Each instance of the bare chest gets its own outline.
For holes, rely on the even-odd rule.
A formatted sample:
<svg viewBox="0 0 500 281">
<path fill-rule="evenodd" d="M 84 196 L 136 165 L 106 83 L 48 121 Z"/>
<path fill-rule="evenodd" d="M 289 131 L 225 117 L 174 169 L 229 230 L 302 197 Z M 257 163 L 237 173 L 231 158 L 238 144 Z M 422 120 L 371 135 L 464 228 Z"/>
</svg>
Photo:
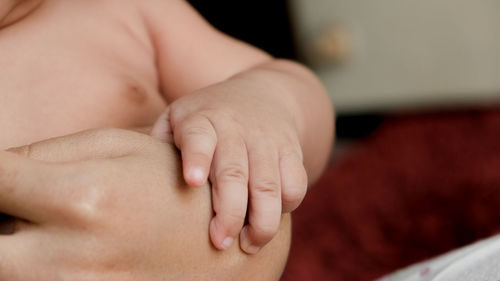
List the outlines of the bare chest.
<svg viewBox="0 0 500 281">
<path fill-rule="evenodd" d="M 0 148 L 4 148 L 71 133 L 86 129 L 105 126 L 120 127 L 131 127 L 151 124 L 166 105 L 159 94 L 157 77 L 153 53 L 137 37 L 133 30 L 119 24 L 107 24 L 96 19 L 81 23 L 84 18 L 74 19 L 67 17 L 61 19 L 55 18 L 45 21 L 38 21 L 35 14 L 30 20 L 0 31 L 0 130 L 3 136 L 0 140 Z"/>
</svg>

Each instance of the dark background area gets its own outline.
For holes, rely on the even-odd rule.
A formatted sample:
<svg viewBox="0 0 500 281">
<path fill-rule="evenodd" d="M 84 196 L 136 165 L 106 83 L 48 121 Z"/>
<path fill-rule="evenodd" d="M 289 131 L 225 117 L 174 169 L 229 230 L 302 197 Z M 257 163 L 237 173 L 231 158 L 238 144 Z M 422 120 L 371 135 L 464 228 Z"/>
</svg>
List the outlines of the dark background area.
<svg viewBox="0 0 500 281">
<path fill-rule="evenodd" d="M 275 57 L 286 58 L 295 58 L 295 53 L 288 11 L 287 0 L 259 1 L 235 1 L 223 0 L 217 1 L 195 0 L 188 1 L 213 25 L 218 29 L 232 36 L 240 39 L 267 51 Z"/>
</svg>

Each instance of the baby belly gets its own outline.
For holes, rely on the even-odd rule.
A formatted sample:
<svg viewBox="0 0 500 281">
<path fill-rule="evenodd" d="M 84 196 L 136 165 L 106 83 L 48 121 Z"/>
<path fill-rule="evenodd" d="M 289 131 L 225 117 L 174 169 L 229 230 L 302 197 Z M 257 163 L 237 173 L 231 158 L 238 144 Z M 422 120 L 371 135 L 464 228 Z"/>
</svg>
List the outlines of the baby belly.
<svg viewBox="0 0 500 281">
<path fill-rule="evenodd" d="M 0 97 L 0 129 L 2 137 L 0 139 L 0 149 L 6 149 L 12 147 L 24 145 L 51 138 L 70 134 L 88 129 L 106 127 L 132 128 L 152 125 L 166 105 L 159 93 L 145 92 L 134 86 L 119 91 L 109 92 L 98 91 L 98 93 L 78 92 L 71 94 L 55 93 L 27 98 L 17 96 L 14 98 Z"/>
</svg>

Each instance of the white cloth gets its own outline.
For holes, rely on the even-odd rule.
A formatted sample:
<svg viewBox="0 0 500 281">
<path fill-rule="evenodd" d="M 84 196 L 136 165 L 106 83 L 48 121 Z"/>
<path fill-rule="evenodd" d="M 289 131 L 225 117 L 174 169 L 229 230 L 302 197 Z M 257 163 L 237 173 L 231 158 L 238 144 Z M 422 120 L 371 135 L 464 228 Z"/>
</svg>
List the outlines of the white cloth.
<svg viewBox="0 0 500 281">
<path fill-rule="evenodd" d="M 480 241 L 471 245 L 425 262 L 420 263 L 377 280 L 378 281 L 500 281 L 500 235 L 484 240 Z"/>
</svg>

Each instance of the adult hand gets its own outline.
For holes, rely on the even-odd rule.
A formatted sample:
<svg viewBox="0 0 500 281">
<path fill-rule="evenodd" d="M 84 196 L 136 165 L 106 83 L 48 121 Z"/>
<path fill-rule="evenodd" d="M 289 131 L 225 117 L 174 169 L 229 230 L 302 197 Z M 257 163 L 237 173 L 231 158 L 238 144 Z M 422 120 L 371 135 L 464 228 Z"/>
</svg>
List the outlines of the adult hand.
<svg viewBox="0 0 500 281">
<path fill-rule="evenodd" d="M 287 228 L 272 246 L 253 257 L 242 254 L 237 246 L 222 254 L 211 247 L 207 235 L 209 222 L 212 215 L 210 200 L 210 190 L 208 186 L 198 189 L 187 188 L 182 179 L 177 151 L 171 146 L 139 133 L 115 129 L 100 129 L 50 140 L 0 153 L 0 212 L 17 217 L 15 234 L 0 236 L 0 280 L 121 280 L 277 280 L 285 263 L 289 240 L 289 221 L 282 225 Z"/>
</svg>

